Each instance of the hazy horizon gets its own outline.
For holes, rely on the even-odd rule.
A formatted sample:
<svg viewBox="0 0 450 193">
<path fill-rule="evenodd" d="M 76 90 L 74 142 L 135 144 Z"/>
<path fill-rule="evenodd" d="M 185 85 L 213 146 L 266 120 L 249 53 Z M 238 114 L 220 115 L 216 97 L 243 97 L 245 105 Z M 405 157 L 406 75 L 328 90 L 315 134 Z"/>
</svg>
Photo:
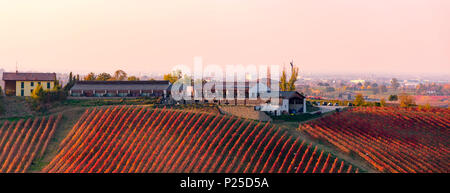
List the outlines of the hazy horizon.
<svg viewBox="0 0 450 193">
<path fill-rule="evenodd" d="M 203 56 L 204 64 L 287 65 L 293 59 L 303 72 L 376 74 L 385 72 L 403 74 L 450 74 L 450 1 L 440 0 L 381 0 L 377 1 L 343 0 L 339 1 L 325 0 L 172 0 L 165 1 L 123 0 L 48 0 L 32 1 L 20 0 L 14 1 L 0 0 L 0 67 L 8 71 L 14 71 L 18 62 L 20 71 L 67 72 L 83 73 L 94 72 L 112 72 L 117 69 L 122 69 L 131 74 L 164 73 L 179 64 L 192 65 L 194 56 Z"/>
</svg>

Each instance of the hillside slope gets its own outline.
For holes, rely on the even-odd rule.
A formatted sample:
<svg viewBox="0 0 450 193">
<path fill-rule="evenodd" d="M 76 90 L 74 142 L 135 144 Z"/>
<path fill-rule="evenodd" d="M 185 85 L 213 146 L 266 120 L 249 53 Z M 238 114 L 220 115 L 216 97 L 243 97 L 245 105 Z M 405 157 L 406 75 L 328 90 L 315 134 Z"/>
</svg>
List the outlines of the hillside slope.
<svg viewBox="0 0 450 193">
<path fill-rule="evenodd" d="M 297 137 L 290 135 L 284 130 L 275 128 L 270 124 L 241 119 L 228 116 L 163 109 L 155 109 L 143 107 L 118 106 L 107 108 L 92 108 L 84 113 L 67 136 L 60 144 L 58 153 L 42 172 L 97 172 L 101 173 L 116 172 L 218 172 L 223 173 L 250 172 L 254 173 L 265 172 L 358 172 L 359 169 L 329 153 L 323 151 Z"/>
<path fill-rule="evenodd" d="M 60 114 L 58 117 L 53 116 L 40 118 L 28 119 L 27 120 L 21 119 L 17 121 L 10 122 L 8 121 L 0 122 L 0 149 L 2 150 L 0 154 L 0 173 L 22 173 L 27 171 L 35 159 L 41 158 L 44 154 L 46 150 L 50 140 L 53 136 L 56 128 L 62 117 Z"/>
<path fill-rule="evenodd" d="M 31 110 L 25 98 L 17 97 L 2 97 L 3 106 L 4 112 L 0 114 L 0 119 L 15 117 L 28 117 L 36 115 L 36 113 Z"/>
<path fill-rule="evenodd" d="M 249 106 L 219 106 L 219 109 L 223 114 L 235 116 L 248 119 L 262 121 L 268 122 L 266 121 L 272 121 L 271 117 L 266 114 L 263 112 L 259 111 L 255 111 L 253 107 Z"/>
<path fill-rule="evenodd" d="M 437 172 L 448 173 L 450 170 L 450 150 L 449 145 L 450 129 L 450 111 L 447 109 L 435 109 L 427 110 L 381 107 L 358 107 L 345 112 L 336 113 L 332 115 L 320 118 L 300 125 L 299 130 L 307 133 L 313 137 L 325 140 L 334 145 L 342 151 L 349 154 L 353 153 L 365 160 L 380 172 L 404 173 L 429 172 Z"/>
</svg>

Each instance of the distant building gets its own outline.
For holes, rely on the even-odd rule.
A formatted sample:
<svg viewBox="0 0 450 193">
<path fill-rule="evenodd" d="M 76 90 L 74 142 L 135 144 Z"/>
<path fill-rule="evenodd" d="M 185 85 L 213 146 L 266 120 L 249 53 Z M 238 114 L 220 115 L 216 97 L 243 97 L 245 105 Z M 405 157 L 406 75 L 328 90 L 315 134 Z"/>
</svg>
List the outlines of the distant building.
<svg viewBox="0 0 450 193">
<path fill-rule="evenodd" d="M 363 84 L 365 83 L 365 80 L 357 79 L 355 80 L 350 80 L 350 82 L 356 84 L 360 83 Z"/>
<path fill-rule="evenodd" d="M 279 100 L 277 106 L 272 103 L 264 103 L 259 105 L 255 107 L 255 111 L 256 110 L 262 111 L 270 113 L 274 115 L 280 115 L 284 113 L 306 113 L 306 97 L 296 91 L 279 91 L 280 95 Z"/>
<path fill-rule="evenodd" d="M 195 103 L 212 103 L 232 105 L 256 105 L 260 104 L 262 100 L 261 100 L 259 95 L 259 91 L 271 91 L 267 85 L 257 81 L 251 82 L 247 81 L 245 82 L 221 82 L 217 83 L 210 88 L 211 92 L 211 96 L 206 95 L 208 94 L 203 90 L 207 87 L 205 82 L 201 87 L 196 89 L 192 89 L 192 96 L 196 96 L 202 99 L 200 100 L 194 100 Z M 223 89 L 216 89 L 220 85 Z"/>
<path fill-rule="evenodd" d="M 412 89 L 416 88 L 418 85 L 422 83 L 422 81 L 418 80 L 404 80 L 403 83 L 404 87 Z"/>
<path fill-rule="evenodd" d="M 150 81 L 80 81 L 76 83 L 71 89 L 69 94 L 73 97 L 144 97 L 149 96 L 160 97 L 164 97 L 168 96 L 169 89 L 170 85 L 169 81 L 157 80 L 152 80 Z"/>
<path fill-rule="evenodd" d="M 204 92 L 203 87 L 199 87 L 198 90 L 188 87 L 188 92 L 190 92 L 192 96 L 198 95 L 199 99 L 178 101 L 178 103 L 196 103 L 205 104 L 211 103 L 221 105 L 234 105 L 253 106 L 258 111 L 263 111 L 275 115 L 280 115 L 284 113 L 306 113 L 306 97 L 296 91 L 280 91 L 279 94 L 278 101 L 272 101 L 276 98 L 267 98 L 260 96 L 260 92 L 271 93 L 270 81 L 247 81 L 245 82 L 221 82 L 216 83 L 222 87 L 219 91 L 214 85 L 211 89 L 210 87 L 212 96 L 207 96 Z M 220 96 L 219 99 L 215 97 Z"/>
<path fill-rule="evenodd" d="M 54 88 L 56 79 L 56 73 L 30 73 L 8 72 L 4 72 L 2 78 L 5 83 L 5 95 L 26 96 L 30 96 L 34 89 L 40 84 L 44 90 L 50 90 Z"/>
</svg>

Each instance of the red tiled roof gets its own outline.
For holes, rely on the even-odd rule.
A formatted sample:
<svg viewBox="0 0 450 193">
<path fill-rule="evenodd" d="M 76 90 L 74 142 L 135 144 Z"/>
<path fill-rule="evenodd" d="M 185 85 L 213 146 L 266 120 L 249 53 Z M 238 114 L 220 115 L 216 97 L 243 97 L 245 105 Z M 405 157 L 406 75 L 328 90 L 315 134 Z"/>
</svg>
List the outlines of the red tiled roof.
<svg viewBox="0 0 450 193">
<path fill-rule="evenodd" d="M 8 80 L 15 81 L 52 81 L 56 80 L 56 73 L 21 73 L 9 72 L 5 72 L 3 73 L 3 77 L 2 79 L 6 81 Z"/>
</svg>

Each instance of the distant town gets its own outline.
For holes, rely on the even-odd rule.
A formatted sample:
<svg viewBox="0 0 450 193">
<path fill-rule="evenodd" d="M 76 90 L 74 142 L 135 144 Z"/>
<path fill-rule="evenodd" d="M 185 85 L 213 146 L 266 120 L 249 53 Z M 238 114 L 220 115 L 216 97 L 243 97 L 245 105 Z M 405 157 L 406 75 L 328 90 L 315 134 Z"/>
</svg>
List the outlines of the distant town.
<svg viewBox="0 0 450 193">
<path fill-rule="evenodd" d="M 351 73 L 344 74 L 342 73 L 303 73 L 299 74 L 295 83 L 296 90 L 311 99 L 328 100 L 354 100 L 357 94 L 362 94 L 366 101 L 371 101 L 378 102 L 382 99 L 388 100 L 391 95 L 397 95 L 403 93 L 413 96 L 417 105 L 429 105 L 439 107 L 448 107 L 450 95 L 450 76 L 442 75 L 425 75 L 387 74 L 373 73 L 375 74 Z M 163 80 L 165 73 L 143 73 L 140 75 L 128 75 L 127 80 Z M 62 86 L 66 85 L 69 81 L 69 73 L 56 73 L 57 79 Z M 81 74 L 81 80 L 84 80 L 90 74 Z M 0 80 L 5 70 L 0 69 Z M 2 80 L 0 86 L 5 87 Z M 107 72 L 102 75 L 109 75 Z"/>
</svg>

